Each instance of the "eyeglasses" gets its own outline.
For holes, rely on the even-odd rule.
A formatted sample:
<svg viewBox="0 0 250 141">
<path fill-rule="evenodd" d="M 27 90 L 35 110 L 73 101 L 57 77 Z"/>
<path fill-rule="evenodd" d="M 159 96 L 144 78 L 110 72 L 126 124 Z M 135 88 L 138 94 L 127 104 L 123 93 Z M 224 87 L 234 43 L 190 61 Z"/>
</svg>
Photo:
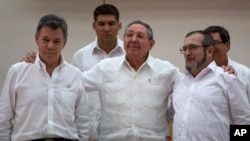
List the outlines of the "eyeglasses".
<svg viewBox="0 0 250 141">
<path fill-rule="evenodd" d="M 180 53 L 183 54 L 188 50 L 190 51 L 188 52 L 193 52 L 199 48 L 200 47 L 207 47 L 209 46 L 195 45 L 191 45 L 188 47 L 184 47 L 180 48 Z"/>
</svg>

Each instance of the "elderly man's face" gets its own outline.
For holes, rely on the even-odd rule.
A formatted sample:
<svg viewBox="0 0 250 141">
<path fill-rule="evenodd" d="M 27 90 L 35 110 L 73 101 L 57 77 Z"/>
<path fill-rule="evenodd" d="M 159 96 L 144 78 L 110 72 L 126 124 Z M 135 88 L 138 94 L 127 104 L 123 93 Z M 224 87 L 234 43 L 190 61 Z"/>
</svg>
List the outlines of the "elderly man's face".
<svg viewBox="0 0 250 141">
<path fill-rule="evenodd" d="M 125 33 L 124 38 L 124 47 L 126 51 L 127 55 L 126 54 L 127 58 L 135 58 L 144 59 L 144 61 L 147 57 L 148 52 L 151 50 L 154 44 L 154 39 L 150 40 L 148 34 L 146 27 L 140 24 L 132 24 Z"/>
</svg>

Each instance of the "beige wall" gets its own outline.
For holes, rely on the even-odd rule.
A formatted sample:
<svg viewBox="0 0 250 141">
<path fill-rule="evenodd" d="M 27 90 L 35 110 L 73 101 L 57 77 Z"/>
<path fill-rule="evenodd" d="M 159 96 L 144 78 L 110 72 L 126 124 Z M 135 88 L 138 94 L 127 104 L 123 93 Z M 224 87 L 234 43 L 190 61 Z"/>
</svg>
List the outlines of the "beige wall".
<svg viewBox="0 0 250 141">
<path fill-rule="evenodd" d="M 179 48 L 182 47 L 184 35 L 191 30 L 202 29 L 210 25 L 221 25 L 227 28 L 231 35 L 231 45 L 230 56 L 237 61 L 243 63 L 250 68 L 250 48 L 249 44 L 250 38 L 250 0 L 211 0 L 207 1 L 199 0 L 106 0 L 106 3 L 110 3 L 115 5 L 120 9 L 121 17 L 120 19 L 124 26 L 130 20 L 134 18 L 139 18 L 149 23 L 153 28 L 156 40 L 156 44 L 152 51 L 153 56 L 168 60 L 177 66 L 183 71 L 184 69 L 184 61 L 182 55 L 179 54 Z M 69 25 L 69 37 L 67 45 L 63 52 L 66 59 L 70 62 L 74 52 L 94 39 L 95 35 L 91 25 L 93 20 L 92 13 L 95 7 L 103 2 L 102 0 L 0 0 L 0 41 L 1 45 L 0 50 L 0 86 L 1 88 L 10 65 L 16 62 L 30 50 L 36 50 L 36 46 L 34 40 L 34 33 L 38 21 L 44 14 L 54 13 L 64 17 L 67 21 Z M 123 28 L 119 35 L 122 38 Z"/>
</svg>

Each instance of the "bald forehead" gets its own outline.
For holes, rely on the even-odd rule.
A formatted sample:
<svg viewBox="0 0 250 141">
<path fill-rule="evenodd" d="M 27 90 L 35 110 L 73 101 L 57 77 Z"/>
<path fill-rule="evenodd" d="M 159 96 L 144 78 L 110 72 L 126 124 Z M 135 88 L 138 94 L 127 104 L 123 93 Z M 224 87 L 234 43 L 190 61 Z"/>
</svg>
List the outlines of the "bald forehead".
<svg viewBox="0 0 250 141">
<path fill-rule="evenodd" d="M 204 38 L 202 34 L 198 33 L 195 33 L 185 38 L 185 41 L 190 41 L 188 40 L 195 41 L 200 41 L 200 43 L 203 39 Z"/>
</svg>

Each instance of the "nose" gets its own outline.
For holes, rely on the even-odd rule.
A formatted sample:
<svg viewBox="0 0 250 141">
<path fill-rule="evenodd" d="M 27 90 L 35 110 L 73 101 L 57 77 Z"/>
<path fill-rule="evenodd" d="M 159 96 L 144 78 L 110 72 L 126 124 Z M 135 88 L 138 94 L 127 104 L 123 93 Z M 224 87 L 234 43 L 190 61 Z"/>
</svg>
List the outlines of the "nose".
<svg viewBox="0 0 250 141">
<path fill-rule="evenodd" d="M 184 53 L 185 54 L 190 55 L 191 53 L 190 49 L 188 48 L 187 48 Z"/>
<path fill-rule="evenodd" d="M 53 41 L 50 41 L 48 44 L 47 48 L 49 49 L 53 49 L 54 48 L 54 44 Z"/>
<path fill-rule="evenodd" d="M 104 31 L 109 31 L 110 30 L 110 26 L 107 24 L 105 24 L 104 27 Z"/>
<path fill-rule="evenodd" d="M 137 40 L 137 36 L 135 35 L 134 34 L 131 38 L 132 41 L 136 41 Z"/>
</svg>

